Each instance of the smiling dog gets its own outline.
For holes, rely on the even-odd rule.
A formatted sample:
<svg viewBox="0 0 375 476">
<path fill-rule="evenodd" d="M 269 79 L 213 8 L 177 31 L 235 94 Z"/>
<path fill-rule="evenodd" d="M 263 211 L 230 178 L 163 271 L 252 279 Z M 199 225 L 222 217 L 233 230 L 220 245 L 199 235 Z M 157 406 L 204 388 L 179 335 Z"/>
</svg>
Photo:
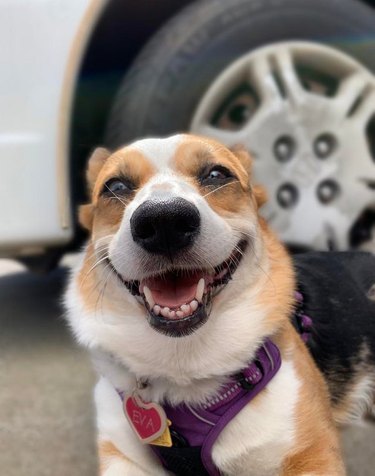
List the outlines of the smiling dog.
<svg viewBox="0 0 375 476">
<path fill-rule="evenodd" d="M 354 372 L 349 364 L 348 378 L 337 378 L 335 357 L 320 360 L 320 372 L 303 340 L 314 340 L 315 325 L 304 312 L 309 300 L 296 291 L 295 271 L 290 257 L 259 215 L 258 210 L 264 199 L 262 191 L 251 185 L 251 159 L 244 150 L 231 150 L 212 140 L 192 135 L 179 135 L 163 139 L 147 139 L 136 142 L 112 154 L 98 148 L 90 159 L 87 174 L 92 203 L 80 207 L 80 221 L 92 233 L 82 261 L 72 277 L 66 296 L 69 322 L 79 341 L 91 350 L 100 378 L 95 391 L 101 476 L 138 476 L 175 474 L 179 476 L 224 475 L 340 475 L 345 474 L 334 420 L 346 421 L 353 412 Z M 356 361 L 356 368 L 364 371 L 367 352 L 361 347 L 363 356 Z M 309 274 L 303 262 L 297 269 L 300 275 Z M 332 377 L 328 385 L 323 377 L 325 373 Z"/>
</svg>

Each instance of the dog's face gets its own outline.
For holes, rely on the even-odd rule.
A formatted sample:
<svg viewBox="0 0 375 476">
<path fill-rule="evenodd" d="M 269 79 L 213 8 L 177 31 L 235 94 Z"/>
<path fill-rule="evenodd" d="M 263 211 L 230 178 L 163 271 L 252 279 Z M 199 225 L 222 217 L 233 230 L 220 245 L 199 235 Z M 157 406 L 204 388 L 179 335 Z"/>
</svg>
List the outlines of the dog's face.
<svg viewBox="0 0 375 476">
<path fill-rule="evenodd" d="M 204 324 L 209 317 L 214 300 L 224 290 L 247 256 L 255 261 L 259 243 L 257 208 L 259 198 L 250 185 L 251 160 L 245 151 L 233 152 L 210 140 L 192 136 L 175 136 L 167 139 L 152 139 L 140 141 L 111 155 L 102 150 L 96 151 L 90 162 L 88 176 L 92 192 L 92 204 L 82 210 L 82 220 L 92 231 L 92 241 L 98 259 L 103 259 L 123 287 L 123 292 L 128 293 L 142 304 L 145 318 L 155 330 L 173 337 L 187 336 Z"/>
<path fill-rule="evenodd" d="M 273 332 L 275 322 L 285 316 L 292 294 L 288 260 L 282 248 L 270 234 L 258 214 L 258 209 L 264 198 L 261 190 L 251 186 L 251 159 L 244 150 L 232 151 L 212 140 L 190 135 L 179 135 L 164 139 L 148 139 L 137 142 L 112 154 L 102 149 L 96 151 L 89 162 L 88 179 L 91 195 L 91 203 L 80 208 L 80 222 L 91 231 L 91 236 L 83 262 L 71 283 L 67 297 L 68 316 L 78 338 L 85 345 L 102 348 L 119 358 L 140 375 L 147 375 L 150 370 L 166 376 L 181 376 L 182 365 L 186 376 L 208 375 L 215 368 L 225 372 L 240 366 L 266 334 Z"/>
</svg>

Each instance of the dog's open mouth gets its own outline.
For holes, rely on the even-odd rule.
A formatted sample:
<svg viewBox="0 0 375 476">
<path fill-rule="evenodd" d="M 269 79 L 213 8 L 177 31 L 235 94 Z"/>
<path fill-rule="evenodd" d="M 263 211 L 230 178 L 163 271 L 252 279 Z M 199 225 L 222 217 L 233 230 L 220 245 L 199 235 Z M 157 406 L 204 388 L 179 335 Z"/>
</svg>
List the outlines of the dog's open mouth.
<svg viewBox="0 0 375 476">
<path fill-rule="evenodd" d="M 198 269 L 186 270 L 177 269 L 148 277 L 138 281 L 126 281 L 119 277 L 133 295 L 141 297 L 148 312 L 150 325 L 158 331 L 174 337 L 186 336 L 194 331 L 206 321 L 210 313 L 213 297 L 221 291 L 229 281 L 240 263 L 247 246 L 247 241 L 241 240 L 227 259 L 213 270 Z"/>
</svg>

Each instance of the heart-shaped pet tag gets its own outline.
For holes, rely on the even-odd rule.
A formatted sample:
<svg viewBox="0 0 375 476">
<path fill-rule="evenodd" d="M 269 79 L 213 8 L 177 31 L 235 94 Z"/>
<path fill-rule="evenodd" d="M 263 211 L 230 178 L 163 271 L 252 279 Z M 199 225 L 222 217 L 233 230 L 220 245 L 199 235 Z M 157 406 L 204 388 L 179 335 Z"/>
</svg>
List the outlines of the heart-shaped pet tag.
<svg viewBox="0 0 375 476">
<path fill-rule="evenodd" d="M 139 395 L 135 394 L 125 396 L 124 401 L 124 412 L 132 428 L 142 443 L 147 444 L 158 438 L 163 434 L 167 427 L 167 417 L 162 407 L 155 403 L 147 403 L 143 402 Z"/>
</svg>

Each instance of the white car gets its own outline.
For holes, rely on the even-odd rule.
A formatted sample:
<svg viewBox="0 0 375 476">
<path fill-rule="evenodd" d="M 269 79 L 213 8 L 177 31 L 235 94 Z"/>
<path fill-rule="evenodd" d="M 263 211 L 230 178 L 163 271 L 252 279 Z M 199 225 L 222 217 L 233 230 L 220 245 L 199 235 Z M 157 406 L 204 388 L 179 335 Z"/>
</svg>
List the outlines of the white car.
<svg viewBox="0 0 375 476">
<path fill-rule="evenodd" d="M 54 265 L 65 250 L 77 247 L 83 236 L 76 223 L 75 206 L 86 199 L 83 178 L 85 162 L 90 151 L 97 145 L 118 146 L 141 136 L 164 135 L 186 130 L 213 136 L 230 146 L 242 142 L 254 155 L 254 178 L 266 185 L 270 199 L 262 212 L 290 247 L 308 249 L 349 249 L 370 238 L 375 221 L 375 11 L 370 2 L 355 0 L 160 0 L 151 2 L 147 0 L 13 0 L 0 2 L 0 161 L 0 256 L 18 258 L 43 268 Z"/>
</svg>

